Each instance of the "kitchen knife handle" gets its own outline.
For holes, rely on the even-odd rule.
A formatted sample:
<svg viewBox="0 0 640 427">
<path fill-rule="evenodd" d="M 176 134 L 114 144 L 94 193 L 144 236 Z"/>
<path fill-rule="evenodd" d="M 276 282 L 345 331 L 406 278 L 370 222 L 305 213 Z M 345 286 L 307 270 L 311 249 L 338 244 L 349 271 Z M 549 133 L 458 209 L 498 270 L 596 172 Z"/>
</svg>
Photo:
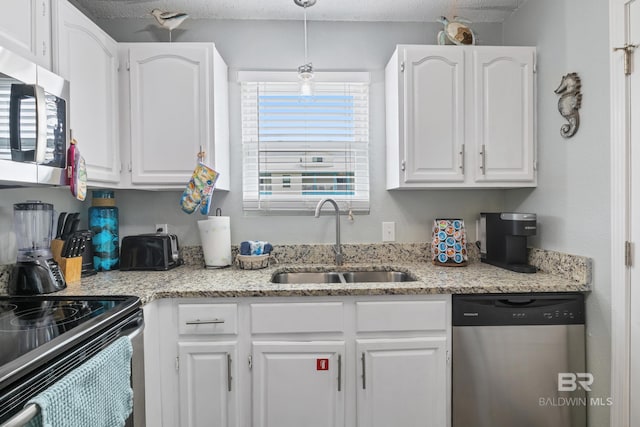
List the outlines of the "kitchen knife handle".
<svg viewBox="0 0 640 427">
<path fill-rule="evenodd" d="M 61 237 L 64 239 L 68 238 L 71 233 L 71 229 L 74 222 L 79 216 L 79 213 L 71 213 L 69 214 L 68 214 L 65 220 L 63 232 L 62 231 Z"/>
<path fill-rule="evenodd" d="M 58 219 L 56 231 L 56 238 L 61 238 L 65 220 L 67 213 L 65 212 L 61 212 L 58 217 Z"/>
</svg>

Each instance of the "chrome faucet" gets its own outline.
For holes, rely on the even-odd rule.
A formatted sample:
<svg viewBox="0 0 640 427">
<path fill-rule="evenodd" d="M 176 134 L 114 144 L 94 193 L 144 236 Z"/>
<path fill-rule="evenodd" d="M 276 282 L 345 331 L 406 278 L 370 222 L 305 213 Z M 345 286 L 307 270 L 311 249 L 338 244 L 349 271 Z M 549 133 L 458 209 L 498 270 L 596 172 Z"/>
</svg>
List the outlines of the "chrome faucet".
<svg viewBox="0 0 640 427">
<path fill-rule="evenodd" d="M 336 217 L 336 243 L 333 248 L 335 253 L 335 261 L 338 266 L 343 264 L 343 254 L 341 249 L 340 238 L 340 213 L 338 205 L 334 199 L 328 198 L 322 198 L 318 203 L 315 210 L 315 217 L 318 218 L 323 205 L 327 202 L 331 203 L 335 209 Z"/>
</svg>

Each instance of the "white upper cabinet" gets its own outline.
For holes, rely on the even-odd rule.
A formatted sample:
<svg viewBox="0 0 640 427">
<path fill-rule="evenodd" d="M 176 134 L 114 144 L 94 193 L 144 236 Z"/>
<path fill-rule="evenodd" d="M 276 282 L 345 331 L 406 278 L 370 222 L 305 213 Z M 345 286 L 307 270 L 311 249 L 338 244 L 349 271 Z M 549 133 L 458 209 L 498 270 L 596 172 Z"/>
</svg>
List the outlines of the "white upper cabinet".
<svg viewBox="0 0 640 427">
<path fill-rule="evenodd" d="M 387 189 L 410 188 L 491 188 L 526 187 L 536 185 L 535 164 L 534 70 L 535 48 L 525 47 L 437 46 L 407 45 L 397 47 L 385 70 L 387 167 Z"/>
<path fill-rule="evenodd" d="M 96 25 L 67 1 L 56 1 L 53 8 L 54 26 L 54 71 L 70 81 L 70 126 L 73 136 L 78 142 L 78 148 L 85 159 L 89 184 L 95 186 L 112 186 L 120 182 L 120 172 L 118 104 L 118 44 Z"/>
<path fill-rule="evenodd" d="M 51 51 L 50 47 L 51 35 L 50 0 L 2 0 L 2 13 L 0 13 L 0 46 L 4 47 L 33 61 L 47 69 L 51 69 Z"/>
<path fill-rule="evenodd" d="M 535 177 L 534 80 L 534 48 L 485 47 L 485 48 L 473 50 L 473 83 L 472 87 L 475 91 L 473 109 L 475 115 L 473 136 L 476 140 L 474 145 L 476 149 L 475 155 L 479 157 L 480 161 L 475 170 L 475 182 L 485 182 L 530 183 L 535 182 Z"/>
<path fill-rule="evenodd" d="M 137 43 L 121 45 L 128 65 L 128 78 L 122 80 L 128 88 L 128 100 L 122 99 L 122 112 L 131 112 L 128 118 L 129 128 L 129 156 L 130 184 L 132 188 L 183 188 L 189 180 L 197 163 L 197 153 L 202 150 L 206 153 L 205 163 L 221 173 L 215 188 L 229 190 L 228 96 L 227 67 L 212 43 Z"/>
<path fill-rule="evenodd" d="M 405 83 L 404 92 L 406 111 L 412 113 L 405 115 L 406 141 L 420 141 L 414 144 L 406 144 L 405 169 L 405 182 L 410 183 L 429 181 L 452 182 L 464 182 L 462 150 L 464 146 L 464 57 L 463 51 L 442 48 L 426 54 L 419 48 L 406 48 L 405 53 Z"/>
</svg>

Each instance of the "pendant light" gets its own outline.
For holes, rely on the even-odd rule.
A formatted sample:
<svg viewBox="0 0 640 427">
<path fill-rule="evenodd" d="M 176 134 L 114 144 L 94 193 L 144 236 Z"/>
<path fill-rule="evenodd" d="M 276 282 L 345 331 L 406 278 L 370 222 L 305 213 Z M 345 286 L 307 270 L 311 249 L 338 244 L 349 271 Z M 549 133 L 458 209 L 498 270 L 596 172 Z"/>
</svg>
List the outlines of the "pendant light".
<svg viewBox="0 0 640 427">
<path fill-rule="evenodd" d="M 301 95 L 306 96 L 312 95 L 312 80 L 314 75 L 312 63 L 308 61 L 307 25 L 307 21 L 306 8 L 313 6 L 316 2 L 316 0 L 294 0 L 294 3 L 304 9 L 304 64 L 298 67 L 298 76 L 301 81 Z"/>
</svg>

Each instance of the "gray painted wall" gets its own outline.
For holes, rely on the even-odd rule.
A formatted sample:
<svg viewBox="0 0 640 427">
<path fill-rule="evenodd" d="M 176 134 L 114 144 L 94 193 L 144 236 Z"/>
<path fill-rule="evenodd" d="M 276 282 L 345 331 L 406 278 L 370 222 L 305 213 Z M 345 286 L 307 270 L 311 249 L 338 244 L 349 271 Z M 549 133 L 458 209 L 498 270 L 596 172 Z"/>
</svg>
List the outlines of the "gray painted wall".
<svg viewBox="0 0 640 427">
<path fill-rule="evenodd" d="M 587 297 L 587 324 L 588 370 L 596 376 L 591 397 L 610 397 L 611 329 L 609 230 L 607 226 L 610 219 L 609 93 L 608 2 L 599 0 L 539 0 L 528 2 L 504 24 L 504 44 L 520 45 L 536 45 L 538 49 L 538 138 L 539 160 L 538 188 L 531 190 L 510 190 L 506 192 L 506 210 L 537 211 L 540 225 L 538 235 L 532 242 L 537 247 L 592 257 L 594 264 L 593 292 Z M 553 92 L 560 83 L 561 76 L 569 72 L 577 72 L 582 79 L 583 105 L 580 111 L 581 127 L 573 138 L 566 140 L 560 136 L 559 130 L 564 121 L 557 110 L 558 96 Z M 609 426 L 608 407 L 591 406 L 589 412 L 589 426 Z"/>
<path fill-rule="evenodd" d="M 342 242 L 376 242 L 381 240 L 381 221 L 396 221 L 396 241 L 408 242 L 425 241 L 430 238 L 431 221 L 437 217 L 461 217 L 466 219 L 471 239 L 475 237 L 475 218 L 481 210 L 499 210 L 503 208 L 504 190 L 474 191 L 417 191 L 389 192 L 384 189 L 385 167 L 384 67 L 396 44 L 407 43 L 435 43 L 435 37 L 441 26 L 437 24 L 409 23 L 309 22 L 309 56 L 317 70 L 366 70 L 372 73 L 370 120 L 371 182 L 371 214 L 356 216 L 353 223 L 342 218 Z M 231 216 L 232 242 L 237 244 L 246 239 L 268 240 L 274 243 L 329 243 L 335 239 L 333 219 L 329 217 L 316 219 L 311 216 L 267 216 L 245 215 L 242 210 L 241 182 L 242 178 L 240 103 L 239 90 L 235 72 L 239 70 L 293 70 L 303 62 L 302 23 L 289 21 L 241 21 L 187 20 L 173 35 L 174 42 L 213 41 L 230 68 L 230 91 L 231 189 L 230 193 L 218 192 L 214 195 L 214 208 L 220 207 L 225 215 Z M 151 231 L 153 223 L 167 223 L 178 235 L 182 244 L 199 244 L 199 238 L 196 221 L 204 218 L 199 214 L 188 215 L 181 212 L 178 205 L 180 192 L 149 192 L 126 190 L 116 194 L 121 213 L 121 235 Z M 153 20 L 101 20 L 98 24 L 120 42 L 167 41 L 167 32 L 157 27 Z M 477 29 L 484 44 L 500 44 L 502 29 L 500 24 L 478 24 Z"/>
</svg>

